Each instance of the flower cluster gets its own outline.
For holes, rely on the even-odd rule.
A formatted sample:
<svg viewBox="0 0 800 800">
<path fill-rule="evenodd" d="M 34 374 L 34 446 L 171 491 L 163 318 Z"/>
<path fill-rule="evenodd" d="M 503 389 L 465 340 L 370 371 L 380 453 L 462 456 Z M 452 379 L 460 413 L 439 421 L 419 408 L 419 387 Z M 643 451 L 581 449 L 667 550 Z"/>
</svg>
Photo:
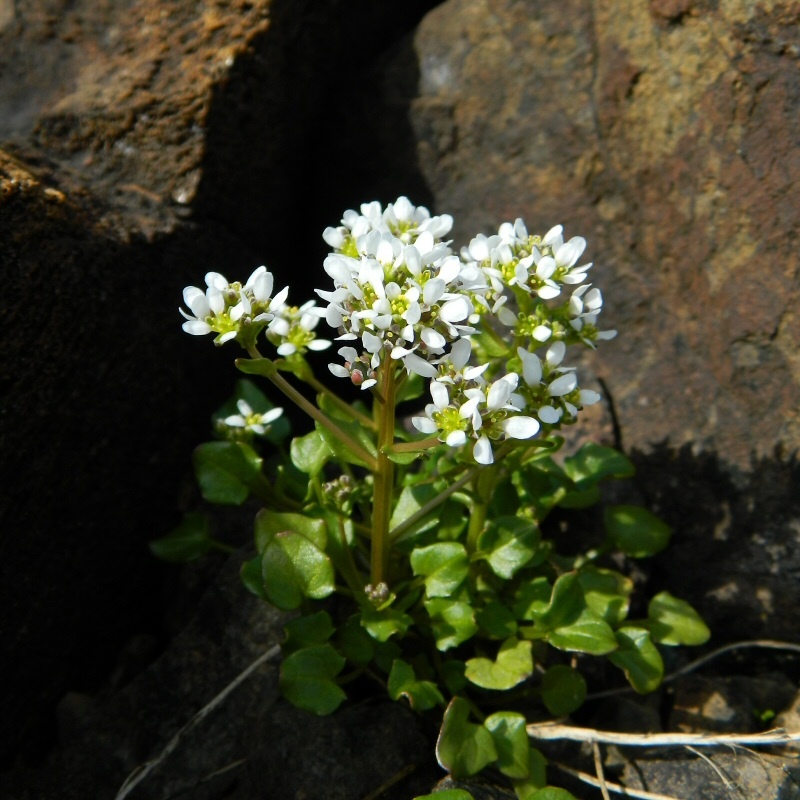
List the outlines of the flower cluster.
<svg viewBox="0 0 800 800">
<path fill-rule="evenodd" d="M 602 308 L 602 295 L 599 289 L 590 289 L 590 284 L 580 285 L 562 305 L 556 307 L 547 302 L 561 298 L 565 287 L 583 284 L 593 263 L 578 264 L 586 246 L 585 238 L 576 237 L 564 242 L 562 225 L 555 226 L 542 237 L 529 234 L 522 220 L 518 219 L 513 223 L 502 223 L 497 234 L 489 237 L 478 235 L 461 252 L 465 272 L 473 275 L 474 300 L 480 312 L 495 315 L 500 323 L 515 330 L 515 338 L 544 343 L 552 339 L 562 339 L 569 343 L 580 341 L 592 348 L 597 340 L 612 339 L 617 331 L 599 331 L 595 323 Z M 477 276 L 483 276 L 483 286 Z"/>
<path fill-rule="evenodd" d="M 237 282 L 230 282 L 220 273 L 210 272 L 205 275 L 206 291 L 192 285 L 184 290 L 183 297 L 193 316 L 179 309 L 185 320 L 183 330 L 193 335 L 216 333 L 215 344 L 219 345 L 238 338 L 243 345 L 254 341 L 259 332 L 274 319 L 275 311 L 283 306 L 288 295 L 288 286 L 272 297 L 274 276 L 262 266 L 253 272 L 244 285 Z"/>
<path fill-rule="evenodd" d="M 364 389 L 374 384 L 372 377 L 365 380 L 362 362 L 366 360 L 370 370 L 376 369 L 386 353 L 392 359 L 402 361 L 407 371 L 432 378 L 437 374 L 435 365 L 453 342 L 476 331 L 467 323 L 475 310 L 469 294 L 464 291 L 460 280 L 462 263 L 440 237 L 450 230 L 451 217 L 431 217 L 426 209 L 412 206 L 406 198 L 401 198 L 383 212 L 377 203 L 362 206 L 362 215 L 350 211 L 344 216 L 342 229 L 326 229 L 326 240 L 338 250 L 325 259 L 324 268 L 335 284 L 332 291 L 315 290 L 328 304 L 323 312 L 329 325 L 339 331 L 339 339 L 345 341 L 360 340 L 361 351 L 354 358 L 350 348 L 342 348 L 346 366 L 330 365 L 334 374 L 343 375 L 342 368 Z"/>
<path fill-rule="evenodd" d="M 506 439 L 529 439 L 543 430 L 574 422 L 580 409 L 600 400 L 596 392 L 579 388 L 575 369 L 562 364 L 568 345 L 581 344 L 590 347 L 617 334 L 596 326 L 603 303 L 601 291 L 585 281 L 592 263 L 580 263 L 587 242 L 580 236 L 565 241 L 560 224 L 541 236 L 530 234 L 522 220 L 503 223 L 495 235 L 477 235 L 456 255 L 444 239 L 454 223 L 449 215 L 434 216 L 402 196 L 384 209 L 377 201 L 346 212 L 339 227 L 328 227 L 322 236 L 333 250 L 323 263 L 334 287 L 314 290 L 326 304 L 317 307 L 313 300 L 297 308 L 286 304 L 288 288 L 272 296 L 273 276 L 262 266 L 242 285 L 213 272 L 206 275 L 207 291 L 188 286 L 183 297 L 193 316 L 183 311 L 185 331 L 194 334 L 217 333 L 216 344 L 234 339 L 252 351 L 257 336 L 263 329 L 281 357 L 301 360 L 307 351 L 325 350 L 332 342 L 316 336 L 316 326 L 322 317 L 337 332 L 342 362 L 329 364 L 330 371 L 367 391 L 377 386 L 381 370 L 403 365 L 405 371 L 430 379 L 431 403 L 412 421 L 417 430 L 459 449 L 472 440 L 472 454 L 477 463 L 493 463 L 493 444 Z"/>
<path fill-rule="evenodd" d="M 320 320 L 319 314 L 313 313 L 316 309 L 315 301 L 311 300 L 299 307 L 290 306 L 284 303 L 279 308 L 275 309 L 274 316 L 267 329 L 267 337 L 276 347 L 279 356 L 288 357 L 297 354 L 303 355 L 307 350 L 316 351 L 321 351 L 329 348 L 331 344 L 329 340 L 317 338 L 315 330 Z"/>
</svg>

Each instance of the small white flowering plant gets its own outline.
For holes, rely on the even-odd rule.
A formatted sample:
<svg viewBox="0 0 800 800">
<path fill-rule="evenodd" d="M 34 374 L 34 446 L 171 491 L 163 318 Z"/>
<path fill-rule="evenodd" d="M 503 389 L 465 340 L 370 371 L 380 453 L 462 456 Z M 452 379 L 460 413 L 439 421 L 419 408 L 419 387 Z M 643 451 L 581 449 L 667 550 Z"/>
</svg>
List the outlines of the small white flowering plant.
<svg viewBox="0 0 800 800">
<path fill-rule="evenodd" d="M 600 394 L 582 387 L 567 355 L 571 348 L 594 348 L 616 334 L 599 326 L 602 292 L 589 283 L 584 238 L 566 238 L 560 225 L 542 235 L 530 234 L 522 220 L 501 225 L 496 235 L 478 235 L 458 252 L 447 239 L 453 221 L 449 215 L 434 216 L 402 197 L 385 208 L 375 201 L 345 213 L 339 226 L 325 229 L 327 288 L 315 290 L 318 298 L 295 308 L 262 265 L 243 284 L 209 272 L 205 288 L 185 288 L 184 331 L 194 335 L 214 334 L 215 344 L 236 343 L 245 353 L 235 361 L 240 372 L 264 379 L 307 414 L 314 426 L 293 438 L 281 413 L 250 380 L 240 380 L 236 395 L 215 417 L 218 440 L 198 447 L 193 462 L 204 499 L 219 504 L 240 504 L 252 496 L 264 503 L 255 520 L 256 557 L 242 565 L 246 588 L 281 609 L 299 612 L 287 624 L 280 687 L 291 703 L 318 714 L 330 714 L 346 699 L 346 687 L 360 674 L 380 681 L 394 700 L 404 699 L 418 712 L 441 714 L 436 754 L 441 766 L 459 779 L 491 766 L 508 778 L 520 799 L 548 797 L 544 755 L 528 743 L 526 714 L 562 716 L 576 712 L 588 694 L 584 665 L 597 656 L 619 669 L 636 692 L 652 692 L 664 676 L 660 646 L 703 643 L 709 631 L 692 607 L 664 591 L 650 599 L 645 616 L 628 618 L 634 582 L 616 568 L 612 553 L 644 559 L 667 546 L 668 525 L 641 507 L 603 505 L 599 537 L 583 552 L 567 554 L 547 515 L 602 504 L 601 483 L 633 475 L 632 462 L 611 448 L 588 443 L 567 458 L 557 455 L 565 432 Z M 166 558 L 193 557 L 217 545 L 202 515 L 189 515 L 180 528 L 152 546 Z M 306 354 L 333 347 L 338 356 L 328 372 L 360 388 L 359 401 L 347 402 L 315 375 Z"/>
</svg>

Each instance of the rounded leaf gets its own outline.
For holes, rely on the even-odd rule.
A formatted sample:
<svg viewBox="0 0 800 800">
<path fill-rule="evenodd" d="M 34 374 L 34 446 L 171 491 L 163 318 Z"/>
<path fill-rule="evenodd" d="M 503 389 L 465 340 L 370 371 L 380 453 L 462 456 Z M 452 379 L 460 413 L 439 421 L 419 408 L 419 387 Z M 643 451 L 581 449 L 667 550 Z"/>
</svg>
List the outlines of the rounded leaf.
<svg viewBox="0 0 800 800">
<path fill-rule="evenodd" d="M 547 670 L 542 680 L 542 700 L 550 713 L 558 717 L 567 715 L 580 708 L 586 697 L 587 690 L 586 683 L 582 675 L 576 670 L 566 665 L 554 665 Z"/>
<path fill-rule="evenodd" d="M 651 556 L 663 550 L 668 544 L 671 534 L 671 528 L 662 520 L 645 509 L 638 506 L 620 505 L 606 507 L 604 514 L 604 520 L 606 531 L 613 545 L 627 555 L 636 558 L 641 558 Z"/>
<path fill-rule="evenodd" d="M 648 609 L 649 628 L 653 638 L 657 642 L 668 645 L 702 645 L 710 638 L 710 631 L 700 616 L 689 603 L 673 596 L 668 592 L 662 592 L 654 597 L 650 602 Z"/>
<path fill-rule="evenodd" d="M 616 631 L 616 635 L 619 646 L 617 650 L 608 656 L 610 661 L 624 672 L 627 679 L 636 692 L 643 694 L 655 690 L 661 683 L 664 671 L 663 661 L 657 648 L 651 639 L 649 631 L 645 628 L 631 625 L 623 627 Z"/>
</svg>

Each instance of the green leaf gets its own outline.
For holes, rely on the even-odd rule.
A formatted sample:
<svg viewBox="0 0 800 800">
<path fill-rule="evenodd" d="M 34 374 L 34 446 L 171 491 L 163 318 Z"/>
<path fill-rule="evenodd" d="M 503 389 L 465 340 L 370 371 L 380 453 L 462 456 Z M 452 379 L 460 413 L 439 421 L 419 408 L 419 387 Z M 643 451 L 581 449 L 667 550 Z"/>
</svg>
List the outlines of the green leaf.
<svg viewBox="0 0 800 800">
<path fill-rule="evenodd" d="M 537 520 L 541 522 L 550 510 L 561 500 L 568 490 L 574 489 L 574 485 L 561 468 L 550 457 L 546 457 L 517 471 L 512 475 L 512 479 L 519 495 L 521 504 L 535 509 Z"/>
<path fill-rule="evenodd" d="M 490 601 L 486 606 L 478 611 L 475 616 L 479 626 L 493 638 L 504 639 L 516 635 L 518 627 L 513 613 L 498 601 Z"/>
<path fill-rule="evenodd" d="M 300 471 L 312 477 L 320 473 L 330 456 L 330 451 L 317 430 L 314 430 L 301 437 L 295 437 L 292 441 L 290 447 L 290 453 L 292 464 Z"/>
<path fill-rule="evenodd" d="M 338 641 L 340 650 L 347 659 L 356 666 L 366 666 L 372 659 L 375 651 L 374 640 L 361 625 L 361 615 L 357 614 L 348 618 L 346 622 L 339 628 Z"/>
<path fill-rule="evenodd" d="M 303 514 L 275 512 L 269 509 L 263 509 L 256 515 L 255 526 L 255 541 L 257 551 L 262 552 L 277 534 L 289 530 L 300 534 L 315 544 L 317 548 L 324 551 L 327 546 L 327 529 L 324 520 L 307 517 Z"/>
<path fill-rule="evenodd" d="M 611 570 L 592 567 L 585 567 L 578 572 L 578 581 L 582 590 L 587 607 L 614 628 L 626 618 L 629 607 L 629 599 L 633 589 L 633 581 L 617 572 Z"/>
<path fill-rule="evenodd" d="M 282 693 L 293 705 L 320 715 L 331 714 L 346 699 L 346 695 L 333 679 L 337 676 L 347 662 L 329 643 L 302 649 L 288 655 L 281 665 L 279 685 Z"/>
<path fill-rule="evenodd" d="M 428 387 L 428 382 L 419 375 L 413 373 L 409 373 L 403 382 L 399 390 L 396 394 L 396 404 L 420 398 L 426 391 Z"/>
<path fill-rule="evenodd" d="M 454 542 L 442 542 L 425 547 L 415 548 L 410 557 L 412 569 L 415 575 L 424 577 L 425 581 L 426 593 L 428 597 L 449 597 L 466 578 L 469 570 L 469 561 L 466 549 L 462 544 Z"/>
<path fill-rule="evenodd" d="M 586 609 L 586 602 L 579 582 L 577 573 L 573 571 L 560 576 L 553 586 L 549 604 L 546 609 L 535 618 L 536 622 L 546 629 L 554 629 L 567 626 L 577 621 L 581 614 Z"/>
<path fill-rule="evenodd" d="M 300 606 L 304 598 L 321 599 L 333 593 L 335 576 L 331 560 L 315 543 L 301 534 L 290 530 L 286 530 L 276 534 L 271 538 L 262 555 L 262 571 L 267 598 L 274 605 L 283 610 L 293 610 Z"/>
<path fill-rule="evenodd" d="M 556 717 L 565 716 L 580 708 L 586 697 L 587 690 L 586 683 L 582 675 L 576 670 L 566 665 L 554 665 L 547 670 L 542 680 L 542 699 L 548 711 Z"/>
<path fill-rule="evenodd" d="M 532 644 L 530 641 L 521 640 L 511 637 L 502 643 L 495 661 L 485 658 L 473 658 L 466 661 L 466 677 L 472 683 L 485 689 L 506 690 L 514 687 L 530 676 L 533 671 Z"/>
<path fill-rule="evenodd" d="M 286 623 L 284 627 L 286 639 L 282 646 L 282 651 L 286 654 L 305 648 L 326 643 L 334 633 L 334 628 L 329 614 L 323 610 L 314 614 L 294 618 Z"/>
<path fill-rule="evenodd" d="M 362 611 L 362 625 L 367 631 L 371 637 L 379 642 L 385 642 L 392 636 L 396 634 L 404 635 L 414 620 L 406 613 L 390 607 L 384 608 L 379 610 L 369 606 L 365 606 Z"/>
<path fill-rule="evenodd" d="M 523 779 L 529 777 L 529 756 L 530 746 L 526 728 L 526 720 L 524 716 L 515 712 L 501 711 L 491 715 L 484 721 L 484 725 L 491 734 L 498 755 L 496 765 L 503 774 L 514 779 Z"/>
<path fill-rule="evenodd" d="M 418 680 L 412 666 L 404 661 L 396 659 L 393 663 L 391 672 L 388 679 L 388 689 L 390 697 L 396 701 L 402 696 L 406 697 L 412 708 L 417 711 L 425 711 L 440 705 L 445 706 L 444 699 L 436 684 L 430 681 Z"/>
<path fill-rule="evenodd" d="M 516 779 L 511 781 L 518 800 L 529 800 L 535 793 L 546 785 L 546 760 L 540 751 L 534 748 L 529 748 L 528 757 L 528 777 L 523 779 Z"/>
<path fill-rule="evenodd" d="M 446 709 L 436 747 L 437 762 L 455 778 L 461 778 L 476 774 L 489 764 L 497 760 L 497 753 L 492 736 L 485 727 L 469 722 L 470 705 L 464 698 L 454 697 Z"/>
<path fill-rule="evenodd" d="M 478 630 L 473 609 L 468 603 L 447 598 L 436 598 L 423 601 L 431 621 L 431 626 L 438 650 L 445 651 L 470 639 Z"/>
<path fill-rule="evenodd" d="M 262 569 L 262 557 L 259 555 L 243 563 L 240 572 L 240 578 L 246 589 L 259 598 L 266 600 L 267 596 L 264 587 Z"/>
<path fill-rule="evenodd" d="M 243 358 L 235 359 L 235 364 L 238 369 L 246 374 L 259 375 L 263 377 L 271 377 L 277 374 L 278 370 L 277 367 L 272 360 L 265 358 L 249 359 Z"/>
<path fill-rule="evenodd" d="M 210 535 L 208 518 L 203 514 L 196 511 L 185 515 L 180 525 L 164 537 L 149 542 L 149 549 L 156 557 L 171 563 L 183 563 L 195 560 L 206 554 L 213 546 L 213 541 Z"/>
<path fill-rule="evenodd" d="M 413 486 L 407 486 L 402 491 L 392 514 L 390 522 L 390 530 L 395 529 L 416 513 L 428 502 L 438 494 L 437 490 L 430 484 L 424 484 Z M 396 541 L 402 541 L 435 526 L 439 519 L 432 513 L 405 532 Z"/>
<path fill-rule="evenodd" d="M 567 491 L 557 503 L 561 508 L 572 509 L 583 509 L 596 504 L 601 500 L 601 492 L 597 485 L 593 484 L 582 490 Z"/>
<path fill-rule="evenodd" d="M 649 628 L 655 641 L 667 645 L 702 645 L 710 639 L 710 631 L 700 616 L 689 603 L 673 596 L 668 592 L 661 592 L 650 601 L 648 611 Z"/>
<path fill-rule="evenodd" d="M 262 460 L 252 448 L 240 442 L 221 441 L 205 443 L 196 448 L 193 455 L 193 464 L 196 477 L 202 495 L 208 502 L 225 505 L 241 505 L 249 495 L 249 486 L 260 476 Z"/>
<path fill-rule="evenodd" d="M 478 334 L 470 337 L 475 346 L 475 350 L 479 349 L 491 358 L 497 358 L 506 357 L 511 355 L 511 349 L 510 345 L 499 338 L 484 331 L 480 331 Z"/>
<path fill-rule="evenodd" d="M 584 609 L 575 621 L 560 626 L 548 633 L 545 638 L 550 644 L 558 649 L 571 652 L 581 652 L 593 655 L 604 655 L 615 650 L 618 645 L 612 628 L 603 620 L 589 609 Z"/>
<path fill-rule="evenodd" d="M 443 683 L 447 690 L 451 695 L 456 695 L 464 691 L 468 688 L 468 682 L 465 676 L 465 663 L 460 660 L 452 659 L 446 661 L 441 664 L 440 671 Z"/>
<path fill-rule="evenodd" d="M 513 613 L 518 620 L 531 621 L 538 619 L 542 616 L 550 605 L 553 587 L 545 576 L 539 576 L 519 586 L 514 596 Z"/>
<path fill-rule="evenodd" d="M 611 477 L 618 478 L 630 477 L 635 474 L 635 467 L 629 459 L 617 450 L 593 443 L 587 443 L 580 448 L 578 452 L 564 460 L 564 471 L 575 483 L 577 489 L 583 490 L 605 478 Z"/>
<path fill-rule="evenodd" d="M 460 789 L 446 789 L 434 793 L 415 797 L 414 800 L 474 800 L 474 796 L 467 791 Z"/>
<path fill-rule="evenodd" d="M 479 547 L 495 574 L 507 580 L 513 577 L 516 572 L 531 560 L 536 551 L 540 538 L 538 527 L 530 522 L 514 516 L 505 516 L 492 521 L 487 530 L 480 536 Z"/>
<path fill-rule="evenodd" d="M 570 792 L 558 787 L 547 786 L 530 795 L 526 800 L 578 800 Z"/>
<path fill-rule="evenodd" d="M 627 679 L 636 692 L 643 694 L 654 690 L 660 685 L 663 677 L 664 669 L 663 661 L 657 648 L 650 638 L 650 633 L 646 628 L 631 625 L 623 627 L 616 631 L 616 637 L 620 647 L 608 657 L 612 663 L 623 671 Z"/>
<path fill-rule="evenodd" d="M 663 550 L 668 544 L 671 534 L 671 529 L 667 524 L 647 510 L 637 506 L 619 505 L 606 507 L 604 511 L 604 521 L 607 534 L 612 544 L 627 555 L 636 558 L 651 556 Z"/>
</svg>

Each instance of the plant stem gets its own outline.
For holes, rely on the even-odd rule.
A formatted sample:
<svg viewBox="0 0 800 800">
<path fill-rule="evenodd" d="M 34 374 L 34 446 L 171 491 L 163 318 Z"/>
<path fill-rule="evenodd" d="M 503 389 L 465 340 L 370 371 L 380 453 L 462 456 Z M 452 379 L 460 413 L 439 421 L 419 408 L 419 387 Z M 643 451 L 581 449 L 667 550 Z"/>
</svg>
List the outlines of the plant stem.
<svg viewBox="0 0 800 800">
<path fill-rule="evenodd" d="M 318 380 L 313 375 L 306 377 L 305 382 L 309 385 L 317 392 L 325 395 L 338 408 L 362 424 L 374 429 L 374 423 L 369 417 L 361 412 L 352 405 L 346 402 Z"/>
<path fill-rule="evenodd" d="M 422 506 L 419 510 L 391 531 L 390 538 L 392 541 L 396 540 L 434 509 L 467 484 L 477 475 L 481 467 L 473 468 L 455 482 L 446 488 L 434 498 L 430 501 Z"/>
<path fill-rule="evenodd" d="M 325 427 L 340 441 L 345 445 L 366 464 L 367 468 L 374 471 L 377 467 L 376 459 L 357 442 L 310 402 L 281 375 L 277 371 L 272 374 L 266 376 L 278 389 L 314 420 Z M 252 358 L 259 359 L 263 358 L 256 347 L 253 346 L 247 349 Z"/>
<path fill-rule="evenodd" d="M 380 370 L 380 389 L 385 402 L 378 406 L 377 463 L 374 473 L 371 560 L 371 582 L 373 587 L 386 582 L 389 558 L 389 527 L 393 495 L 394 473 L 394 464 L 386 454 L 394 441 L 395 409 L 395 366 L 389 355 L 385 354 Z"/>
<path fill-rule="evenodd" d="M 484 468 L 476 477 L 473 494 L 474 500 L 469 522 L 466 545 L 469 553 L 474 553 L 478 548 L 478 540 L 484 529 L 488 508 L 499 473 L 496 464 Z"/>
</svg>

